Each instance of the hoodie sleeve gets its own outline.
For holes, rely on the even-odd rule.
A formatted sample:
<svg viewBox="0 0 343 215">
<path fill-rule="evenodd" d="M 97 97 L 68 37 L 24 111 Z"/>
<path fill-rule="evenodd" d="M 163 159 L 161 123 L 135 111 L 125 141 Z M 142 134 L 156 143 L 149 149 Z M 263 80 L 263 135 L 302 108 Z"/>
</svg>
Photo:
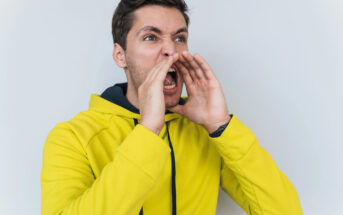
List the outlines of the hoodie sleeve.
<svg viewBox="0 0 343 215">
<path fill-rule="evenodd" d="M 224 131 L 219 137 L 213 138 L 210 137 L 210 143 L 214 144 L 221 157 L 222 162 L 221 175 L 221 186 L 226 193 L 247 213 L 251 215 L 261 214 L 266 215 L 301 215 L 302 211 L 298 195 L 293 185 L 283 173 L 279 169 L 267 151 L 260 146 L 254 134 L 241 122 L 237 119 L 235 115 L 232 115 L 231 121 Z"/>
<path fill-rule="evenodd" d="M 90 214 L 113 215 L 135 215 L 139 214 L 145 196 L 153 187 L 157 178 L 159 177 L 169 156 L 170 150 L 163 142 L 163 140 L 148 129 L 143 126 L 138 124 L 117 149 L 114 159 L 104 167 L 99 177 L 95 178 L 83 147 L 78 139 L 69 127 L 67 123 L 59 123 L 48 135 L 43 151 L 43 163 L 41 175 L 41 183 L 42 215 L 86 215 Z"/>
</svg>

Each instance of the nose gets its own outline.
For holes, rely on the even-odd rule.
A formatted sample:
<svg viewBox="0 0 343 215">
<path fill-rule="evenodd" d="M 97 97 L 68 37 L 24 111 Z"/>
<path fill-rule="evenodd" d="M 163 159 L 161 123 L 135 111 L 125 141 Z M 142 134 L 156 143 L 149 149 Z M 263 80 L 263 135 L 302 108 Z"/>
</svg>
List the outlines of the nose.
<svg viewBox="0 0 343 215">
<path fill-rule="evenodd" d="M 165 41 L 164 41 L 162 49 L 162 54 L 167 57 L 173 55 L 176 51 L 175 43 L 172 40 L 168 39 Z"/>
</svg>

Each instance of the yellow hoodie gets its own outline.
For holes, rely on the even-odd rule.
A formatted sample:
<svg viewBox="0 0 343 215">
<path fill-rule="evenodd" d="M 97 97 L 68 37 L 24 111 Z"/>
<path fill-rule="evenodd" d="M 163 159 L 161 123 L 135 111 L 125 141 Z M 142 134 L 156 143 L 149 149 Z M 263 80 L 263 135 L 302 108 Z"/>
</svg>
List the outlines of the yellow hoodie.
<svg viewBox="0 0 343 215">
<path fill-rule="evenodd" d="M 234 115 L 223 133 L 218 137 L 212 138 L 203 127 L 177 114 L 167 111 L 165 117 L 165 125 L 158 136 L 138 123 L 140 118 L 139 111 L 129 104 L 125 97 L 127 83 L 116 85 L 106 90 L 101 96 L 93 94 L 90 100 L 89 110 L 81 112 L 69 121 L 57 124 L 48 135 L 43 151 L 43 163 L 41 175 L 42 215 L 140 215 L 215 215 L 219 186 L 239 205 L 249 214 L 258 214 L 297 215 L 302 214 L 299 198 L 292 184 L 276 165 L 267 151 L 260 146 L 254 134 Z M 180 104 L 184 103 L 186 98 L 181 98 Z"/>
</svg>

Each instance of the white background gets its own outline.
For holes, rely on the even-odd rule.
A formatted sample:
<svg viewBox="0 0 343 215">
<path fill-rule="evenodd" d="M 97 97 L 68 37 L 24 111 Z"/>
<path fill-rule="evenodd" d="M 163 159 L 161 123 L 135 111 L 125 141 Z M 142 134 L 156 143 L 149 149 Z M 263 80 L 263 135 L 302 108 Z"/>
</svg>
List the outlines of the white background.
<svg viewBox="0 0 343 215">
<path fill-rule="evenodd" d="M 288 176 L 298 191 L 305 214 L 317 215 L 343 215 L 343 157 L 342 137 L 343 105 L 343 1 L 339 0 L 245 0 L 211 1 L 188 1 L 191 19 L 189 44 L 191 52 L 201 54 L 210 63 L 221 82 L 227 99 L 229 111 L 233 113 L 254 132 L 262 146 L 268 150 L 281 170 Z M 100 93 L 109 86 L 126 80 L 124 73 L 113 63 L 112 56 L 111 18 L 118 1 L 64 0 L 1 0 L 0 5 L 0 157 L 0 213 L 5 215 L 24 214 L 40 214 L 40 174 L 42 162 L 42 150 L 47 133 L 59 122 L 68 120 L 82 110 L 87 110 L 91 93 Z M 219 197 L 217 214 L 231 214 L 236 215 L 245 213 L 221 190 Z"/>
</svg>

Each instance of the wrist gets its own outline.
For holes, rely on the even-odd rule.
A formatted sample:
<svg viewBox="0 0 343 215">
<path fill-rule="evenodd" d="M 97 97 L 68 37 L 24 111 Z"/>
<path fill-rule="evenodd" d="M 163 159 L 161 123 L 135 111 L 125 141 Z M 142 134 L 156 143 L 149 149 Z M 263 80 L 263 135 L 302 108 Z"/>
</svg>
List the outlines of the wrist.
<svg viewBox="0 0 343 215">
<path fill-rule="evenodd" d="M 231 119 L 231 117 L 229 114 L 224 120 L 218 121 L 218 122 L 206 125 L 204 127 L 207 131 L 210 135 L 211 134 L 221 127 L 221 126 L 229 123 Z"/>
<path fill-rule="evenodd" d="M 140 124 L 142 125 L 157 135 L 159 135 L 159 134 L 161 130 L 162 129 L 155 126 L 151 125 L 147 123 L 141 122 Z"/>
</svg>

